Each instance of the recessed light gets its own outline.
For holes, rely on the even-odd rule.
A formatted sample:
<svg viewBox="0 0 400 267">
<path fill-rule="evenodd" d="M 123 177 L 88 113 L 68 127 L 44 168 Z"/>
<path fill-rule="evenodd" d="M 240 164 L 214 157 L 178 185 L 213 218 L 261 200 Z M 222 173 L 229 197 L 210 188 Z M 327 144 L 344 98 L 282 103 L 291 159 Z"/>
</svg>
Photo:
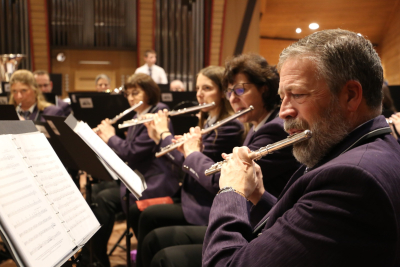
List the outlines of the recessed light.
<svg viewBox="0 0 400 267">
<path fill-rule="evenodd" d="M 301 33 L 302 32 L 301 28 L 297 28 L 296 31 L 296 33 Z"/>
<path fill-rule="evenodd" d="M 319 25 L 316 23 L 311 23 L 310 25 L 309 23 L 309 28 L 313 30 L 315 30 L 319 28 Z"/>
</svg>

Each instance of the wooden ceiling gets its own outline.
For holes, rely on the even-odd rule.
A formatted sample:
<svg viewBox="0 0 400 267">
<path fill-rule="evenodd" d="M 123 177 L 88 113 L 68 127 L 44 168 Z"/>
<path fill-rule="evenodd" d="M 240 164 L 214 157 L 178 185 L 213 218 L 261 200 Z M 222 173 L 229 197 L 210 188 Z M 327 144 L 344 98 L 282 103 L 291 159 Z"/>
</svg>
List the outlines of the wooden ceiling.
<svg viewBox="0 0 400 267">
<path fill-rule="evenodd" d="M 339 28 L 354 31 L 362 34 L 372 41 L 371 42 L 377 45 L 381 42 L 394 16 L 400 16 L 399 11 L 400 0 L 261 0 L 260 38 L 273 39 L 298 39 L 306 36 L 315 31 L 308 29 L 309 24 L 315 22 L 320 25 L 318 30 Z M 296 28 L 301 28 L 302 32 L 299 34 L 295 33 Z"/>
</svg>

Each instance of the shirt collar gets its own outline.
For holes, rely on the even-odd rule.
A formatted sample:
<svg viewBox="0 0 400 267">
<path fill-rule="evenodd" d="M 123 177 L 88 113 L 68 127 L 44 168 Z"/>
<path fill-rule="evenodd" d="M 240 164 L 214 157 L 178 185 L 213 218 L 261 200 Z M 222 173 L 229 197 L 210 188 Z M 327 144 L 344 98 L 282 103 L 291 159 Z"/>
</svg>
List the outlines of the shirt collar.
<svg viewBox="0 0 400 267">
<path fill-rule="evenodd" d="M 206 124 L 209 126 L 213 125 L 216 121 L 217 120 L 217 116 L 212 116 L 214 117 L 208 117 L 208 120 L 207 118 Z"/>
<path fill-rule="evenodd" d="M 271 110 L 264 118 L 257 126 L 258 127 L 254 127 L 253 125 L 253 131 L 255 132 L 257 131 L 263 126 L 270 116 L 272 112 Z"/>
<path fill-rule="evenodd" d="M 25 111 L 28 111 L 32 114 L 36 106 L 36 103 L 35 103 L 27 110 Z M 24 111 L 19 107 L 21 106 L 17 106 L 16 110 L 19 114 L 20 111 Z"/>
</svg>

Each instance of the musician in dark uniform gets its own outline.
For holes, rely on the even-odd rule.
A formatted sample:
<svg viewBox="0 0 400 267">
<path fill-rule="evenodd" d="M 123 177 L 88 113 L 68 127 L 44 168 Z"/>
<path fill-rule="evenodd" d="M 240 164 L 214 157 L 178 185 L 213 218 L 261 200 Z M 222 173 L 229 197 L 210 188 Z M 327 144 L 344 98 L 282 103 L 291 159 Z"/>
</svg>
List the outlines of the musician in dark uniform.
<svg viewBox="0 0 400 267">
<path fill-rule="evenodd" d="M 199 178 L 197 174 L 193 172 L 196 164 L 185 164 L 185 159 L 193 153 L 198 153 L 216 160 L 221 160 L 221 154 L 225 151 L 231 151 L 232 148 L 241 144 L 244 132 L 244 127 L 236 118 L 219 127 L 205 134 L 199 135 L 200 127 L 205 130 L 217 122 L 225 119 L 234 114 L 234 113 L 224 93 L 222 82 L 224 68 L 217 66 L 210 66 L 203 69 L 198 73 L 196 83 L 197 99 L 200 105 L 215 102 L 215 106 L 203 108 L 200 113 L 199 126 L 194 134 L 194 128 L 190 129 L 191 134 L 185 134 L 185 138 L 192 134 L 198 135 L 199 139 L 188 141 L 194 143 L 193 145 L 184 144 L 182 151 L 174 150 L 160 158 L 166 162 L 172 162 L 179 168 L 183 169 L 185 173 L 181 193 L 181 203 L 177 203 L 165 205 L 157 205 L 151 206 L 144 210 L 141 216 L 139 229 L 137 234 L 138 240 L 138 250 L 137 265 L 141 266 L 140 249 L 141 243 L 146 234 L 152 230 L 159 227 L 174 225 L 207 225 L 209 212 L 213 199 L 219 188 L 214 186 L 209 180 Z M 159 144 L 159 148 L 167 146 L 172 144 L 173 135 L 167 130 L 167 111 L 161 112 L 160 110 L 152 122 L 147 124 L 149 134 Z"/>
<path fill-rule="evenodd" d="M 382 93 L 383 71 L 380 59 L 372 43 L 359 34 L 338 29 L 317 32 L 302 39 L 288 47 L 281 53 L 279 64 L 281 78 L 279 90 L 282 101 L 280 115 L 285 121 L 285 129 L 290 135 L 310 128 L 313 134 L 312 139 L 293 145 L 293 154 L 303 164 L 291 178 L 274 206 L 265 201 L 265 193 L 259 177 L 252 174 L 254 164 L 249 157 L 247 148 L 235 148 L 232 158 L 222 169 L 220 187 L 228 187 L 215 197 L 203 249 L 203 266 L 396 266 L 400 266 L 400 170 L 398 166 L 400 159 L 400 146 L 390 134 L 391 130 L 384 117 L 380 115 L 382 110 Z M 255 206 L 249 212 L 247 197 Z M 258 225 L 250 224 L 252 217 Z"/>
<path fill-rule="evenodd" d="M 134 170 L 138 171 L 144 176 L 147 186 L 140 199 L 154 198 L 158 197 L 171 196 L 176 193 L 179 187 L 178 180 L 178 168 L 171 163 L 168 164 L 161 159 L 155 158 L 156 144 L 148 135 L 146 126 L 142 124 L 130 127 L 125 140 L 115 135 L 115 130 L 107 118 L 98 126 L 99 130 L 98 135 Z M 126 187 L 121 183 L 120 188 L 116 187 L 108 188 L 99 192 L 95 200 L 98 206 L 93 211 L 102 226 L 93 239 L 93 251 L 98 260 L 105 266 L 111 266 L 107 254 L 107 243 L 113 228 L 115 213 L 122 211 L 127 212 L 125 202 L 122 198 L 124 197 Z M 159 102 L 160 96 L 160 90 L 153 80 L 147 74 L 135 74 L 128 78 L 125 94 L 131 106 L 143 101 L 142 105 L 136 109 L 137 114 L 133 118 L 138 118 L 143 115 L 149 113 L 153 113 L 168 107 Z M 136 209 L 136 200 L 132 194 L 130 194 L 130 209 Z M 172 125 L 168 124 L 169 131 L 173 132 Z"/>
<path fill-rule="evenodd" d="M 25 70 L 18 70 L 14 72 L 10 79 L 10 83 L 11 91 L 9 103 L 15 106 L 18 113 L 21 119 L 27 120 L 40 121 L 45 122 L 45 119 L 41 116 L 44 115 L 63 116 L 64 114 L 61 109 L 46 101 L 41 91 L 38 87 L 36 81 L 31 71 Z"/>
<path fill-rule="evenodd" d="M 245 54 L 233 58 L 226 62 L 226 67 L 223 82 L 227 98 L 235 112 L 248 108 L 252 104 L 254 110 L 240 117 L 239 120 L 244 123 L 249 123 L 253 124 L 243 144 L 254 150 L 288 137 L 283 128 L 283 121 L 277 116 L 279 111 L 277 94 L 279 77 L 275 69 L 269 65 L 263 57 L 253 54 Z M 170 227 L 160 228 L 150 233 L 144 240 L 142 253 L 144 265 L 149 266 L 154 255 L 159 252 L 151 264 L 157 264 L 161 261 L 184 262 L 189 259 L 187 266 L 201 266 L 201 247 L 206 227 L 181 227 Z M 286 148 L 264 157 L 258 161 L 268 178 L 263 180 L 270 197 L 269 202 L 274 203 L 290 177 L 300 165 L 291 154 L 291 148 Z M 206 181 L 212 186 L 219 189 L 219 173 L 209 176 L 204 175 L 206 169 L 218 161 L 196 151 L 185 159 L 184 165 L 192 166 L 193 170 L 184 170 L 196 173 L 200 181 Z M 140 220 L 141 225 L 143 220 L 145 212 Z M 177 243 L 181 246 L 174 248 Z M 232 150 L 226 150 L 227 154 Z"/>
<path fill-rule="evenodd" d="M 50 79 L 49 73 L 47 71 L 41 70 L 37 70 L 33 73 L 35 78 L 35 79 L 40 90 L 44 93 L 52 93 L 53 87 L 53 83 Z M 62 115 L 68 117 L 72 110 L 70 104 L 57 97 L 57 99 L 56 106 L 62 109 L 64 114 Z"/>
</svg>

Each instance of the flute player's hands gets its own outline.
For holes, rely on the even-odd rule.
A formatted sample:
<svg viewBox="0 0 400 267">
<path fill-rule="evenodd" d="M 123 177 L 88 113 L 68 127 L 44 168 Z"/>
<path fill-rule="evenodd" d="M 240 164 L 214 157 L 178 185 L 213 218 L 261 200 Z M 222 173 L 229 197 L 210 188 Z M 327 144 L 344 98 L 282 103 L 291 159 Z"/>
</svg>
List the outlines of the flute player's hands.
<svg viewBox="0 0 400 267">
<path fill-rule="evenodd" d="M 203 146 L 201 136 L 201 131 L 200 127 L 196 126 L 197 127 L 191 127 L 189 131 L 189 133 L 185 134 L 184 137 L 186 140 L 182 147 L 181 145 L 178 149 L 184 154 L 185 158 L 191 154 L 192 153 L 198 151 L 202 151 Z"/>
<path fill-rule="evenodd" d="M 108 119 L 104 120 L 96 127 L 100 130 L 97 133 L 102 140 L 106 143 L 108 143 L 108 141 L 111 137 L 115 135 L 115 129 L 111 124 L 110 120 Z"/>
<path fill-rule="evenodd" d="M 262 195 L 265 191 L 262 180 L 262 175 L 260 167 L 249 158 L 250 149 L 246 147 L 235 147 L 227 162 L 222 165 L 221 175 L 219 183 L 220 188 L 227 187 L 231 187 L 236 190 L 244 194 L 254 205 L 258 203 Z"/>
</svg>

